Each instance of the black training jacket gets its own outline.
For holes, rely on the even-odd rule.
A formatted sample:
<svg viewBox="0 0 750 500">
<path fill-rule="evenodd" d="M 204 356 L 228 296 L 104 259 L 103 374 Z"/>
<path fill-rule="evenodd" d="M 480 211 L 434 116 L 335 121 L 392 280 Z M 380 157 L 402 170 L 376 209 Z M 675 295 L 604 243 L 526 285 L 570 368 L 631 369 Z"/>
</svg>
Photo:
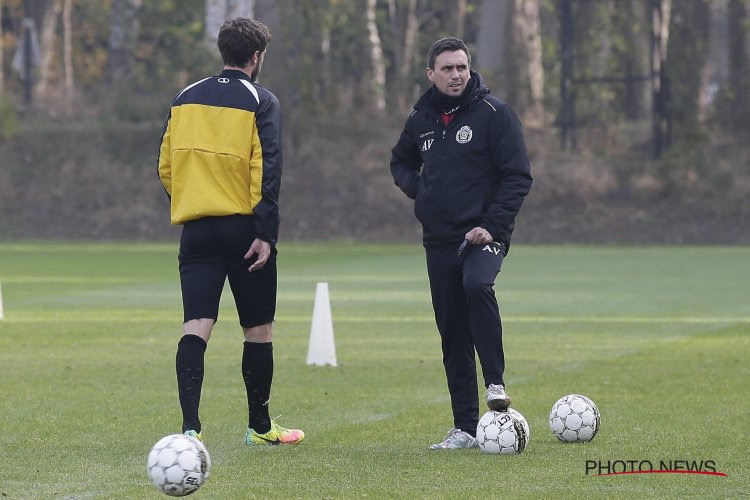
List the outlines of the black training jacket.
<svg viewBox="0 0 750 500">
<path fill-rule="evenodd" d="M 407 120 L 398 142 L 392 150 L 390 166 L 395 184 L 410 198 L 415 200 L 415 214 L 423 228 L 423 242 L 425 246 L 451 245 L 462 241 L 466 232 L 478 226 L 487 230 L 495 241 L 504 243 L 509 248 L 515 218 L 532 184 L 529 162 L 519 119 L 508 105 L 491 95 L 478 73 L 471 72 L 472 77 L 478 80 L 477 88 L 470 102 L 457 111 L 447 128 L 440 118 L 440 112 L 431 105 L 431 92 L 437 92 L 434 86 L 422 95 Z"/>
</svg>

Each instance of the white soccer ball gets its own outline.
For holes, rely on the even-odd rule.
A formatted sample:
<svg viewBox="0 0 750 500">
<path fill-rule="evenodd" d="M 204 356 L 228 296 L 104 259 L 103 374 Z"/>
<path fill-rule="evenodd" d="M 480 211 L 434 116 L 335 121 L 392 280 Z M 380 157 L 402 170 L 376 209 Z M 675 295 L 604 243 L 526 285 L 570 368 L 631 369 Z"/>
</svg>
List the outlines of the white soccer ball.
<svg viewBox="0 0 750 500">
<path fill-rule="evenodd" d="M 479 420 L 476 436 L 481 451 L 492 454 L 513 454 L 522 452 L 528 444 L 530 437 L 530 429 L 528 423 L 522 414 L 512 408 L 502 412 L 488 411 Z"/>
<path fill-rule="evenodd" d="M 565 442 L 584 442 L 591 441 L 599 430 L 600 418 L 600 413 L 593 400 L 578 394 L 570 394 L 559 399 L 553 406 L 549 415 L 549 422 L 550 428 L 558 440 Z"/>
<path fill-rule="evenodd" d="M 183 496 L 193 493 L 202 485 L 209 475 L 211 463 L 210 457 L 206 448 L 198 439 L 182 434 L 172 434 L 161 439 L 152 447 L 147 460 L 147 471 L 149 479 L 159 491 L 171 496 Z"/>
</svg>

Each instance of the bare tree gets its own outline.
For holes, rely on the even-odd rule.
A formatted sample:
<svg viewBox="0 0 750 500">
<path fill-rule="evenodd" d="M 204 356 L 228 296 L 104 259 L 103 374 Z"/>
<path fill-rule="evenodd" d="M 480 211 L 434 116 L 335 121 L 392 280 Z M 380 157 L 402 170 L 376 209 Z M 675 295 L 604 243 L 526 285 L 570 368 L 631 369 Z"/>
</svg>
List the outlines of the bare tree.
<svg viewBox="0 0 750 500">
<path fill-rule="evenodd" d="M 707 61 L 700 76 L 701 80 L 698 110 L 701 121 L 705 119 L 711 106 L 726 83 L 729 73 L 728 42 L 729 44 L 728 27 L 729 22 L 728 15 L 728 0 L 715 0 L 707 5 L 709 18 L 708 22 Z"/>
<path fill-rule="evenodd" d="M 515 13 L 514 20 L 520 34 L 520 41 L 522 45 L 525 58 L 530 90 L 530 111 L 528 118 L 537 125 L 542 125 L 544 110 L 543 106 L 544 92 L 544 70 L 542 62 L 542 51 L 540 9 L 538 0 L 515 0 Z"/>
<path fill-rule="evenodd" d="M 607 64 L 611 57 L 613 43 L 611 31 L 606 29 L 598 29 L 596 38 L 598 39 L 596 45 L 598 49 L 592 61 L 592 72 L 594 77 L 601 78 L 608 76 L 607 71 Z M 616 8 L 615 0 L 605 0 L 601 2 L 608 13 L 614 12 Z"/>
<path fill-rule="evenodd" d="M 2 16 L 3 4 L 2 0 L 0 0 L 0 95 L 2 95 L 4 91 L 4 60 L 3 53 L 2 32 Z"/>
<path fill-rule="evenodd" d="M 269 29 L 272 35 L 272 42 L 267 49 L 268 55 L 263 65 L 264 70 L 258 78 L 264 80 L 270 78 L 275 90 L 280 87 L 285 61 L 288 57 L 284 40 L 281 36 L 281 16 L 279 10 L 279 6 L 277 0 L 257 0 L 253 6 L 254 11 L 253 16 L 266 25 Z"/>
<path fill-rule="evenodd" d="M 71 18 L 72 4 L 73 0 L 64 0 L 63 13 L 63 53 L 65 80 L 65 110 L 68 115 L 72 114 L 73 110 L 74 97 L 75 93 L 72 54 L 72 23 Z"/>
<path fill-rule="evenodd" d="M 322 55 L 322 62 L 321 73 L 319 76 L 324 90 L 328 90 L 331 86 L 332 72 L 331 33 L 331 27 L 325 22 L 321 28 L 321 34 L 320 51 Z"/>
<path fill-rule="evenodd" d="M 667 58 L 667 50 L 669 39 L 669 28 L 671 20 L 672 2 L 671 0 L 661 0 L 661 25 L 659 26 L 660 42 L 659 50 L 661 58 L 664 62 Z"/>
<path fill-rule="evenodd" d="M 467 0 L 457 0 L 456 4 L 453 33 L 455 37 L 459 38 L 463 38 L 465 30 L 465 26 L 467 7 Z"/>
<path fill-rule="evenodd" d="M 108 78 L 110 82 L 116 83 L 129 77 L 132 69 L 135 45 L 140 29 L 138 11 L 142 4 L 142 0 L 113 0 L 111 11 L 111 27 L 109 39 L 108 70 Z"/>
<path fill-rule="evenodd" d="M 732 62 L 729 70 L 728 79 L 730 108 L 728 121 L 733 129 L 741 128 L 746 129 L 750 128 L 750 36 L 748 36 L 748 30 L 750 10 L 750 0 L 730 0 L 728 7 L 729 28 L 728 57 Z"/>
<path fill-rule="evenodd" d="M 403 52 L 400 48 L 404 45 L 404 18 L 406 17 L 403 12 L 403 7 L 400 8 L 396 0 L 386 0 L 387 4 L 389 25 L 389 33 L 393 48 L 390 54 L 390 67 L 395 70 L 396 77 L 393 82 L 399 94 L 403 84 L 400 74 L 404 59 Z"/>
<path fill-rule="evenodd" d="M 218 32 L 225 20 L 237 17 L 254 17 L 255 9 L 255 0 L 206 0 L 205 31 L 205 35 L 211 46 L 215 45 L 218 36 Z"/>
<path fill-rule="evenodd" d="M 41 31 L 40 41 L 41 57 L 39 69 L 39 78 L 36 87 L 36 91 L 38 96 L 43 99 L 47 98 L 50 90 L 51 82 L 51 71 L 57 46 L 55 37 L 59 17 L 62 10 L 62 0 L 52 0 L 44 12 Z"/>
<path fill-rule="evenodd" d="M 667 58 L 667 50 L 669 38 L 669 27 L 671 16 L 671 0 L 651 0 L 652 39 L 651 76 L 651 86 L 653 95 L 652 102 L 652 124 L 653 158 L 660 157 L 665 140 L 668 144 L 670 139 L 668 127 L 667 110 L 665 105 L 666 97 L 666 82 L 665 65 Z"/>
<path fill-rule="evenodd" d="M 390 25 L 390 35 L 393 49 L 390 55 L 390 66 L 393 70 L 394 77 L 389 82 L 394 90 L 393 94 L 396 100 L 397 107 L 401 112 L 405 112 L 409 109 L 413 97 L 410 87 L 411 78 L 415 63 L 416 49 L 418 45 L 420 27 L 427 16 L 420 16 L 418 12 L 418 0 L 408 0 L 400 2 L 393 0 L 387 0 Z"/>
<path fill-rule="evenodd" d="M 386 105 L 385 98 L 385 88 L 386 84 L 385 69 L 385 62 L 376 20 L 376 12 L 377 0 L 367 0 L 366 18 L 370 44 L 371 48 L 371 55 L 373 66 L 373 78 L 371 84 L 371 89 L 375 98 L 374 100 L 376 109 L 380 111 L 384 110 Z"/>
<path fill-rule="evenodd" d="M 206 38 L 210 43 L 216 40 L 219 28 L 225 20 L 226 8 L 226 0 L 206 0 L 205 31 Z"/>
<path fill-rule="evenodd" d="M 477 67 L 493 89 L 499 88 L 499 94 L 504 94 L 503 90 L 510 86 L 503 77 L 506 73 L 508 30 L 509 25 L 508 14 L 511 0 L 483 0 L 481 6 L 478 37 L 477 41 L 478 49 L 475 59 Z"/>
<path fill-rule="evenodd" d="M 639 2 L 625 2 L 624 11 L 620 19 L 620 29 L 623 33 L 625 42 L 624 53 L 621 54 L 625 79 L 623 93 L 623 99 L 626 116 L 631 120 L 643 116 L 646 109 L 650 106 L 651 96 L 648 87 L 641 78 L 647 72 L 648 66 L 649 43 L 648 30 L 641 20 L 649 18 L 648 4 Z"/>
<path fill-rule="evenodd" d="M 404 34 L 403 55 L 399 72 L 399 79 L 403 86 L 407 84 L 411 70 L 415 57 L 415 50 L 418 41 L 419 25 L 419 21 L 417 17 L 417 0 L 409 0 Z M 409 96 L 408 92 L 402 91 L 398 93 L 399 99 L 399 109 L 403 110 L 408 105 L 406 100 Z"/>
</svg>

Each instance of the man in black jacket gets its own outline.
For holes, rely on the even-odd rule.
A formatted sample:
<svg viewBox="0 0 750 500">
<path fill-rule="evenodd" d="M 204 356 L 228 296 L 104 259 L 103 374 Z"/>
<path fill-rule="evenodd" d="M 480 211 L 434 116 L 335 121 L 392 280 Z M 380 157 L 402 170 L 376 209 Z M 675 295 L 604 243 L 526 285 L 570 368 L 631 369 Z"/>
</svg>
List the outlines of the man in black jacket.
<svg viewBox="0 0 750 500">
<path fill-rule="evenodd" d="M 506 394 L 503 376 L 505 367 L 499 307 L 493 289 L 495 278 L 508 251 L 515 218 L 533 182 L 520 122 L 509 106 L 491 95 L 478 73 L 470 70 L 470 53 L 462 40 L 450 37 L 435 41 L 428 54 L 427 77 L 434 85 L 424 93 L 415 106 L 392 153 L 390 168 L 396 185 L 410 198 L 415 200 L 415 214 L 421 223 L 435 318 L 441 336 L 443 357 L 454 418 L 454 427 L 443 442 L 432 445 L 430 449 L 458 449 L 478 446 L 475 438 L 479 412 L 475 349 L 480 361 L 486 390 L 485 397 L 489 408 L 498 411 L 507 410 L 512 399 Z"/>
</svg>

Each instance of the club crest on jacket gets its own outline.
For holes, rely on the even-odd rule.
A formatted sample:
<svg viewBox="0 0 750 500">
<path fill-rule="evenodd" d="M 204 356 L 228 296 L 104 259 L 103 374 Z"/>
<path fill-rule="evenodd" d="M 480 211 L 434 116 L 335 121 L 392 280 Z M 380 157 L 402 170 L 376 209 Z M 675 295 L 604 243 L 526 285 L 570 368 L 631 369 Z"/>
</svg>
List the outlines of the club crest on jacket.
<svg viewBox="0 0 750 500">
<path fill-rule="evenodd" d="M 468 143 L 472 138 L 472 132 L 471 128 L 467 125 L 465 125 L 457 132 L 456 137 L 456 142 L 463 144 Z"/>
</svg>

